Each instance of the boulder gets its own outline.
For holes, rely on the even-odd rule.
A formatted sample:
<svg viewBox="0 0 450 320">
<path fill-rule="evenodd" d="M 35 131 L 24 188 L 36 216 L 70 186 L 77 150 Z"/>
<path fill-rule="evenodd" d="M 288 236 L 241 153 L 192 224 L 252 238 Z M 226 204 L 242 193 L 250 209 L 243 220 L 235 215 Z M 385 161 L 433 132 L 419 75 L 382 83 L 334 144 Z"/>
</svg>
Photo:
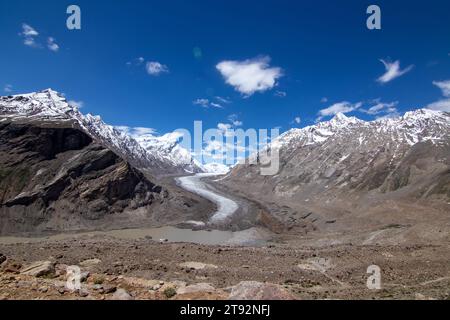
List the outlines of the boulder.
<svg viewBox="0 0 450 320">
<path fill-rule="evenodd" d="M 185 262 L 178 265 L 180 266 L 180 267 L 193 270 L 214 269 L 218 268 L 216 265 L 203 263 L 199 262 Z"/>
<path fill-rule="evenodd" d="M 177 294 L 181 294 L 179 295 L 185 294 L 201 292 L 205 292 L 205 293 L 209 292 L 213 292 L 216 290 L 211 284 L 207 283 L 197 283 L 199 284 L 195 284 L 179 288 L 178 290 L 177 288 Z"/>
<path fill-rule="evenodd" d="M 122 289 L 117 289 L 113 295 L 112 299 L 115 300 L 133 300 L 133 298 L 126 290 Z"/>
<path fill-rule="evenodd" d="M 93 267 L 101 263 L 101 260 L 99 259 L 93 258 L 95 259 L 88 259 L 81 262 L 78 264 L 82 267 L 87 268 Z"/>
<path fill-rule="evenodd" d="M 21 274 L 30 275 L 30 276 L 39 277 L 51 275 L 55 274 L 55 269 L 54 264 L 50 261 L 38 261 L 33 263 L 21 270 Z"/>
<path fill-rule="evenodd" d="M 274 284 L 257 282 L 255 281 L 243 281 L 238 284 L 232 288 L 231 292 L 228 298 L 230 300 L 295 300 L 294 296 L 279 286 Z"/>
</svg>

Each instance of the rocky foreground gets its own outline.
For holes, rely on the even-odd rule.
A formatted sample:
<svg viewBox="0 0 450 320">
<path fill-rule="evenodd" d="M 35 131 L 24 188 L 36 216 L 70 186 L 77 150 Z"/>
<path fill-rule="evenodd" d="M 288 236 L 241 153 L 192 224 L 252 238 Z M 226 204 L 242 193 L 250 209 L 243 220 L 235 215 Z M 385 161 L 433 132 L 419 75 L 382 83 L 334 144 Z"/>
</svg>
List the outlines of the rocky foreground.
<svg viewBox="0 0 450 320">
<path fill-rule="evenodd" d="M 448 245 L 368 246 L 339 245 L 321 249 L 304 247 L 294 249 L 280 243 L 261 247 L 224 247 L 174 243 L 159 243 L 151 239 L 125 240 L 102 236 L 74 236 L 73 239 L 61 241 L 45 240 L 34 243 L 0 244 L 0 299 L 98 299 L 102 300 L 117 299 L 121 300 L 136 299 L 301 299 L 450 299 L 450 251 Z M 373 264 L 379 265 L 382 273 L 382 290 L 369 290 L 366 286 L 368 276 L 367 267 Z M 73 291 L 67 287 L 67 267 L 77 265 L 81 271 L 81 289 Z"/>
</svg>

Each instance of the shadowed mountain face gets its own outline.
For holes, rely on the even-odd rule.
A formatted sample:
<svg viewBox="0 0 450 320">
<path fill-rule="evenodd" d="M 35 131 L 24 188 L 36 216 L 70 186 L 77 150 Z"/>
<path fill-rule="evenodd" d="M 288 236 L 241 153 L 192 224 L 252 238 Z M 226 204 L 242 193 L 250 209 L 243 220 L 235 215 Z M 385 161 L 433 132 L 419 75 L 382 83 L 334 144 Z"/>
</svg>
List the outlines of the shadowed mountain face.
<svg viewBox="0 0 450 320">
<path fill-rule="evenodd" d="M 147 180 L 140 171 L 133 168 L 125 161 L 109 150 L 93 142 L 91 138 L 80 130 L 64 127 L 40 127 L 31 123 L 14 123 L 7 120 L 0 122 L 0 235 L 14 231 L 36 231 L 42 229 L 69 229 L 74 226 L 80 227 L 85 222 L 100 220 L 107 215 L 113 217 L 117 214 L 142 208 L 150 208 L 156 203 L 160 203 L 167 195 L 167 191 Z"/>
</svg>

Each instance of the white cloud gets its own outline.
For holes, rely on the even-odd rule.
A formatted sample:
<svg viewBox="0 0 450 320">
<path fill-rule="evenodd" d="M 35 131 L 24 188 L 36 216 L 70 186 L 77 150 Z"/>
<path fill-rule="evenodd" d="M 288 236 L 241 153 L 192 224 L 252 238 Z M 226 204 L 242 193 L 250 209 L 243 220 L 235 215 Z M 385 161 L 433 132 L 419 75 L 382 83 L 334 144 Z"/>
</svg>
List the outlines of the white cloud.
<svg viewBox="0 0 450 320">
<path fill-rule="evenodd" d="M 296 117 L 295 116 L 294 121 L 296 124 L 300 124 L 301 122 L 301 117 Z"/>
<path fill-rule="evenodd" d="M 210 105 L 211 107 L 218 108 L 223 108 L 223 106 L 217 103 L 211 102 Z"/>
<path fill-rule="evenodd" d="M 31 37 L 38 36 L 39 34 L 34 28 L 29 25 L 25 23 L 23 23 L 22 26 L 23 32 L 22 30 L 22 35 L 24 36 Z"/>
<path fill-rule="evenodd" d="M 450 98 L 446 98 L 448 99 L 443 99 L 433 103 L 429 104 L 426 108 L 431 110 L 442 111 L 450 112 Z"/>
<path fill-rule="evenodd" d="M 157 131 L 156 130 L 152 128 L 142 127 L 137 127 L 119 126 L 115 126 L 116 129 L 130 136 L 135 138 L 144 135 L 152 135 L 156 134 Z"/>
<path fill-rule="evenodd" d="M 209 104 L 209 100 L 207 99 L 200 98 L 193 101 L 194 106 L 195 105 L 199 105 L 205 108 L 208 108 Z"/>
<path fill-rule="evenodd" d="M 232 125 L 230 124 L 222 123 L 218 123 L 217 127 L 222 133 L 226 133 L 228 131 L 232 128 Z"/>
<path fill-rule="evenodd" d="M 450 112 L 450 80 L 445 80 L 447 81 L 434 81 L 433 84 L 439 88 L 442 92 L 442 95 L 446 98 L 437 101 L 428 105 L 426 108 L 433 110 Z"/>
<path fill-rule="evenodd" d="M 155 76 L 157 76 L 163 73 L 168 73 L 169 71 L 168 67 L 167 66 L 155 61 L 150 61 L 152 62 L 147 62 L 146 67 L 148 74 Z"/>
<path fill-rule="evenodd" d="M 219 96 L 214 97 L 220 102 L 225 104 L 229 104 L 232 102 L 227 98 L 226 98 Z"/>
<path fill-rule="evenodd" d="M 287 93 L 283 91 L 276 91 L 275 94 L 275 96 L 283 98 L 287 96 Z"/>
<path fill-rule="evenodd" d="M 318 121 L 327 116 L 331 116 L 335 115 L 339 113 L 348 113 L 354 111 L 358 109 L 362 106 L 362 102 L 360 102 L 353 104 L 349 102 L 345 101 L 337 103 L 336 103 L 327 108 L 323 109 L 319 111 L 319 116 Z"/>
<path fill-rule="evenodd" d="M 445 80 L 447 81 L 433 81 L 433 84 L 439 88 L 441 89 L 442 93 L 445 97 L 450 97 L 450 80 Z"/>
<path fill-rule="evenodd" d="M 222 105 L 218 103 L 212 102 L 208 99 L 202 98 L 200 98 L 193 101 L 194 106 L 195 105 L 198 105 L 203 107 L 204 108 L 210 108 L 208 107 L 218 108 L 222 109 L 223 107 Z"/>
<path fill-rule="evenodd" d="M 79 109 L 83 107 L 84 106 L 84 102 L 83 101 L 79 101 L 71 100 L 67 102 L 69 103 L 68 104 Z"/>
<path fill-rule="evenodd" d="M 405 74 L 410 71 L 415 66 L 411 65 L 406 68 L 402 70 L 400 68 L 400 61 L 398 60 L 394 62 L 389 62 L 382 59 L 379 60 L 384 64 L 386 71 L 382 76 L 376 80 L 380 83 L 387 83 Z"/>
<path fill-rule="evenodd" d="M 133 61 L 128 61 L 126 64 L 129 66 L 134 65 L 138 66 L 142 65 L 145 61 L 144 57 L 139 57 L 132 60 Z"/>
<path fill-rule="evenodd" d="M 59 50 L 59 45 L 57 44 L 56 43 L 54 38 L 53 37 L 49 37 L 47 40 L 47 46 L 49 50 L 56 52 Z"/>
<path fill-rule="evenodd" d="M 322 103 L 327 103 L 328 102 L 328 98 L 327 97 L 323 97 L 320 101 Z"/>
<path fill-rule="evenodd" d="M 4 87 L 4 92 L 9 93 L 13 91 L 13 89 L 12 85 L 8 84 L 7 83 Z"/>
<path fill-rule="evenodd" d="M 18 34 L 23 38 L 23 43 L 27 46 L 35 48 L 40 48 L 40 49 L 44 48 L 41 41 L 37 41 L 40 36 L 39 32 L 28 24 L 24 23 L 22 25 L 22 30 L 23 31 Z M 48 37 L 46 43 L 48 49 L 54 52 L 57 52 L 60 48 L 60 46 L 58 45 L 53 37 Z"/>
<path fill-rule="evenodd" d="M 243 122 L 238 119 L 238 115 L 236 114 L 230 114 L 232 115 L 228 116 L 228 120 L 231 122 L 234 127 L 239 127 L 243 125 Z"/>
<path fill-rule="evenodd" d="M 39 45 L 36 41 L 35 39 L 39 34 L 34 28 L 29 25 L 25 23 L 23 23 L 22 26 L 22 32 L 18 34 L 23 37 L 24 44 L 27 46 L 34 47 L 39 47 Z"/>
<path fill-rule="evenodd" d="M 383 102 L 379 99 L 377 99 L 371 102 L 375 104 L 373 105 L 368 109 L 360 109 L 361 112 L 371 115 L 377 115 L 382 113 L 389 114 L 393 115 L 393 116 L 398 114 L 397 109 L 398 101 L 387 103 Z"/>
<path fill-rule="evenodd" d="M 282 76 L 282 72 L 281 68 L 275 67 L 269 67 L 270 57 L 262 57 L 259 58 L 241 61 L 223 61 L 217 64 L 216 67 L 225 79 L 226 83 L 234 87 L 236 91 L 237 91 L 248 97 L 252 95 L 256 92 L 263 92 L 273 88 L 276 84 L 276 80 Z"/>
</svg>

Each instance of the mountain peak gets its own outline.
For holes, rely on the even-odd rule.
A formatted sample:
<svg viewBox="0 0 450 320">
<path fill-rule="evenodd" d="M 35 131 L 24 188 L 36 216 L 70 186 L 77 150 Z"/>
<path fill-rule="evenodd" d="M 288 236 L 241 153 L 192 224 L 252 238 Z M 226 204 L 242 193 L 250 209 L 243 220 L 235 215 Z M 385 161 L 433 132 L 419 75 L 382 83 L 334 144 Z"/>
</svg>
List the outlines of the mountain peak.
<svg viewBox="0 0 450 320">
<path fill-rule="evenodd" d="M 344 114 L 345 113 L 339 112 L 330 120 L 331 123 L 338 124 L 348 124 L 352 123 L 354 124 L 360 122 L 362 122 L 363 121 L 355 117 L 349 117 Z"/>
</svg>

